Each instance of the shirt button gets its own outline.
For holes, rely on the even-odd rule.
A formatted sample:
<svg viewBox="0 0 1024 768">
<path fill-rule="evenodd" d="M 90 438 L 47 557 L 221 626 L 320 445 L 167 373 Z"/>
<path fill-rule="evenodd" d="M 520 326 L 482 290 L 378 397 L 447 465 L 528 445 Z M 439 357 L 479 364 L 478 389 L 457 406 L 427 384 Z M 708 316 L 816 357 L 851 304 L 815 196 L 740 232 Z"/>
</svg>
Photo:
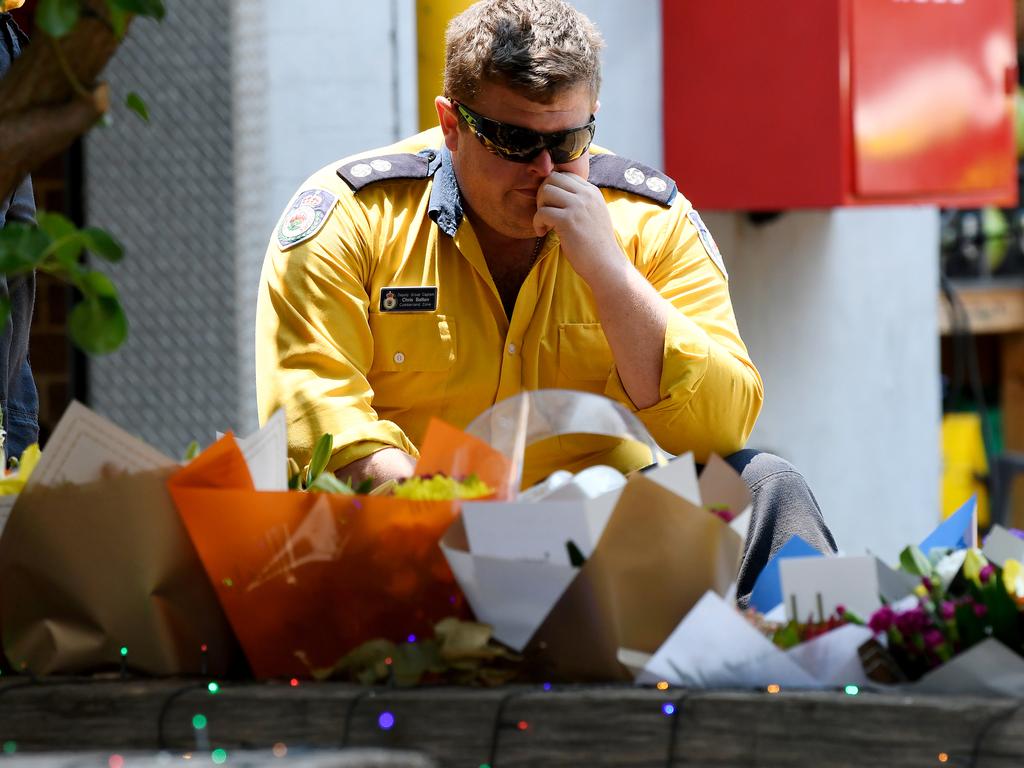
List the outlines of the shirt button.
<svg viewBox="0 0 1024 768">
<path fill-rule="evenodd" d="M 515 355 L 517 350 L 515 343 L 509 343 L 507 349 L 508 353 L 511 355 Z"/>
<path fill-rule="evenodd" d="M 401 352 L 396 352 L 393 357 L 393 359 L 396 364 L 400 364 L 404 363 L 405 355 Z"/>
</svg>

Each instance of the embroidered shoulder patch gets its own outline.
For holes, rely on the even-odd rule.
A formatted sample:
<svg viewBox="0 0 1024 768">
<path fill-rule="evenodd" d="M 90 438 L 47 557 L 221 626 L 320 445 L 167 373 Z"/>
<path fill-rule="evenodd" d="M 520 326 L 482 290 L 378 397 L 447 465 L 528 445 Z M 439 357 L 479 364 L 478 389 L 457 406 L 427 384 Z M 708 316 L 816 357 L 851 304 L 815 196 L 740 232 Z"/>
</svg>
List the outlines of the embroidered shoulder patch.
<svg viewBox="0 0 1024 768">
<path fill-rule="evenodd" d="M 356 192 L 373 183 L 387 180 L 402 179 L 425 179 L 431 175 L 430 165 L 434 155 L 433 151 L 416 154 L 400 154 L 360 159 L 345 164 L 337 169 L 337 174 Z"/>
<path fill-rule="evenodd" d="M 726 279 L 728 281 L 728 274 L 720 251 L 715 241 L 707 227 L 696 210 L 691 208 L 687 216 L 697 230 L 700 239 L 707 253 Z"/>
<path fill-rule="evenodd" d="M 632 193 L 649 199 L 663 205 L 670 205 L 677 192 L 676 183 L 669 177 L 653 168 L 620 156 L 609 154 L 596 154 L 591 156 L 590 164 L 589 181 L 596 186 L 616 189 Z"/>
<path fill-rule="evenodd" d="M 292 202 L 281 218 L 277 232 L 277 237 L 281 250 L 285 250 L 314 236 L 323 227 L 337 200 L 336 196 L 328 191 L 318 187 L 302 191 L 293 198 Z"/>
</svg>

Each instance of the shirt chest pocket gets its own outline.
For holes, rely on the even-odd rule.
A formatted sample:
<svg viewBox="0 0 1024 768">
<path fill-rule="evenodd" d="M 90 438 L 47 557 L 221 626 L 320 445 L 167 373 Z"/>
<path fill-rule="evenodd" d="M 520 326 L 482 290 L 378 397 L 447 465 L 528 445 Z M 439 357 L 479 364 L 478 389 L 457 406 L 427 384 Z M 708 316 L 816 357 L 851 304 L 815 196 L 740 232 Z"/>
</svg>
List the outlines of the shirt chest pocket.
<svg viewBox="0 0 1024 768">
<path fill-rule="evenodd" d="M 456 359 L 454 325 L 445 315 L 427 314 L 385 314 L 370 313 L 369 324 L 374 344 L 374 353 L 370 373 L 440 373 L 449 371 Z"/>
<path fill-rule="evenodd" d="M 602 392 L 614 364 L 613 356 L 600 323 L 564 323 L 559 326 L 557 386 L 574 389 L 582 389 L 595 392 Z"/>
</svg>

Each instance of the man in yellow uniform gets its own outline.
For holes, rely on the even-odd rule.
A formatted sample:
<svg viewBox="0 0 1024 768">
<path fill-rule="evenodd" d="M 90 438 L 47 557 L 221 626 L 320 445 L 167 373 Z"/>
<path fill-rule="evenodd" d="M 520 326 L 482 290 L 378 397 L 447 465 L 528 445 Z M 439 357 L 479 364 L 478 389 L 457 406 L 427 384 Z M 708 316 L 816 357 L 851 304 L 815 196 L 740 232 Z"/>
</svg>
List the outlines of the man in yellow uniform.
<svg viewBox="0 0 1024 768">
<path fill-rule="evenodd" d="M 271 239 L 262 275 L 257 318 L 257 371 L 260 418 L 285 407 L 292 458 L 305 465 L 320 434 L 333 433 L 335 450 L 329 466 L 344 477 L 381 481 L 410 475 L 427 422 L 435 415 L 461 428 L 497 401 L 525 390 L 557 387 L 604 394 L 634 412 L 667 452 L 732 455 L 743 447 L 762 405 L 762 382 L 737 331 L 722 256 L 696 211 L 662 172 L 592 147 L 598 109 L 600 36 L 589 20 L 562 0 L 483 0 L 452 21 L 448 28 L 444 95 L 436 99 L 439 127 L 390 147 L 342 160 L 313 175 L 294 196 Z M 805 485 L 792 520 L 778 520 L 777 509 L 743 568 L 750 580 L 793 529 L 824 550 L 835 546 Z M 580 437 L 533 455 L 525 477 L 538 480 L 557 463 L 574 468 L 599 461 L 632 470 L 645 461 L 621 447 Z M 760 479 L 793 468 L 747 456 L 736 459 L 758 497 Z M 766 471 L 749 477 L 754 464 Z"/>
</svg>

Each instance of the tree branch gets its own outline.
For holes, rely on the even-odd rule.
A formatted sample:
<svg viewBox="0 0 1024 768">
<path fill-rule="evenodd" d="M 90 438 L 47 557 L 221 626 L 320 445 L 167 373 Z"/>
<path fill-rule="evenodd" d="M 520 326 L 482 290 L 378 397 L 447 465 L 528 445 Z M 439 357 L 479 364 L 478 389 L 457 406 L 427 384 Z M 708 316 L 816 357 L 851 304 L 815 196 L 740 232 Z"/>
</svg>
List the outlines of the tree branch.
<svg viewBox="0 0 1024 768">
<path fill-rule="evenodd" d="M 92 126 L 106 111 L 109 106 L 109 88 L 102 84 L 84 98 L 76 97 L 73 101 L 57 106 L 40 107 L 0 118 L 0 189 L 4 189 L 9 194 L 24 176 L 48 158 L 61 151 Z"/>
<path fill-rule="evenodd" d="M 106 4 L 101 0 L 83 0 L 86 11 L 70 34 L 51 45 L 44 44 L 42 32 L 0 81 L 0 198 L 9 195 L 25 175 L 68 146 L 79 136 L 88 130 L 109 107 L 109 91 L 105 85 L 96 85 L 98 78 L 120 44 L 108 21 Z"/>
</svg>

